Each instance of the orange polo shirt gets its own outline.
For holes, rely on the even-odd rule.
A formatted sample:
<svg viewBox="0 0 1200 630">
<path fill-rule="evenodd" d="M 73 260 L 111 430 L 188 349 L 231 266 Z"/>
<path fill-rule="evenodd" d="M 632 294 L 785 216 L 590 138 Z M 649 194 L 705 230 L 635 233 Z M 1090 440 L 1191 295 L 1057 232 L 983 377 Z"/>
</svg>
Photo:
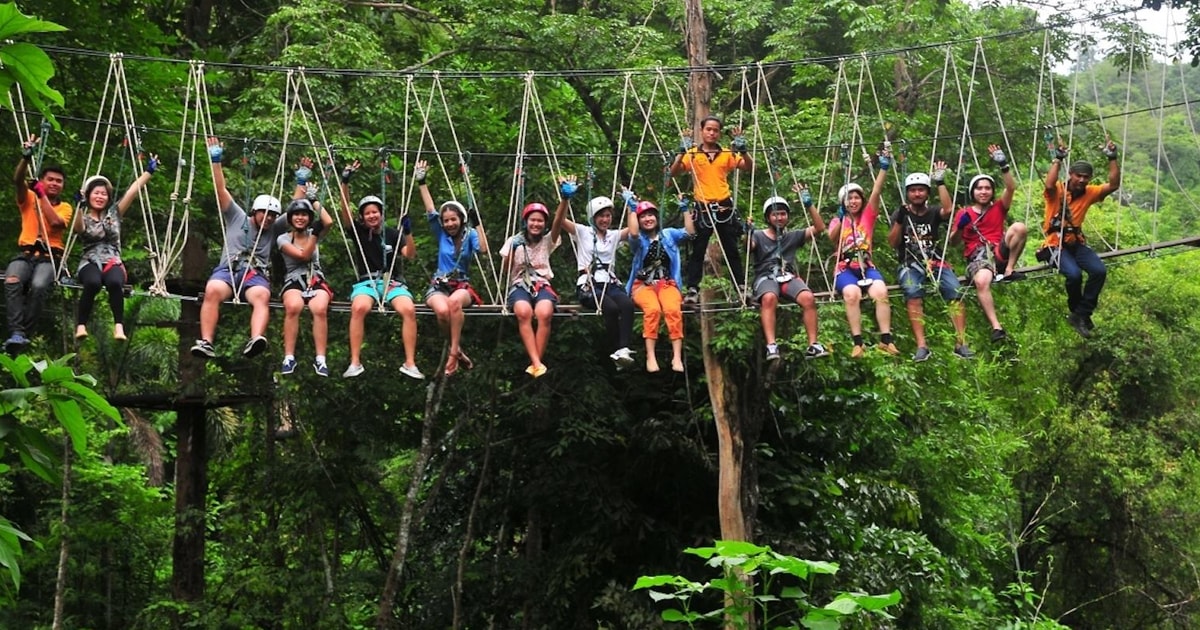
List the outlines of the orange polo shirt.
<svg viewBox="0 0 1200 630">
<path fill-rule="evenodd" d="M 36 196 L 31 190 L 27 190 L 25 198 L 18 204 L 21 218 L 21 231 L 17 242 L 20 247 L 33 246 L 39 239 L 41 216 Z M 73 212 L 72 205 L 61 200 L 53 209 L 62 219 L 65 225 L 56 228 L 47 225 L 48 237 L 48 243 L 51 248 L 60 250 L 64 248 L 63 237 L 70 222 Z"/>
<path fill-rule="evenodd" d="M 1067 194 L 1064 182 L 1057 182 L 1055 189 L 1044 189 L 1044 198 L 1046 203 L 1043 228 L 1046 237 L 1043 247 L 1059 247 L 1059 230 L 1053 228 L 1053 221 L 1062 211 L 1062 196 Z M 1083 195 L 1076 197 L 1068 197 L 1067 206 L 1069 213 L 1068 225 L 1081 228 L 1091 206 L 1101 199 L 1103 185 L 1087 185 Z M 1070 234 L 1066 235 L 1068 244 L 1079 243 L 1085 243 L 1086 240 L 1080 232 L 1077 240 Z"/>
<path fill-rule="evenodd" d="M 717 153 L 715 159 L 711 159 L 704 151 L 697 147 L 693 147 L 681 158 L 681 163 L 693 177 L 693 195 L 696 202 L 707 203 L 719 202 L 732 197 L 727 175 L 738 167 L 740 157 L 730 150 L 722 147 Z"/>
</svg>

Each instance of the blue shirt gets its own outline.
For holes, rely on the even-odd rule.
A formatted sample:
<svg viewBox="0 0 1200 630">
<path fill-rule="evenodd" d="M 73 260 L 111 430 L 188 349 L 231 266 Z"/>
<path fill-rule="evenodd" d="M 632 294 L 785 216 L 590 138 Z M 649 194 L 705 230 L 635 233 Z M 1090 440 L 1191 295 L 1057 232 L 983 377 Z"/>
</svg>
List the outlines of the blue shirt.
<svg viewBox="0 0 1200 630">
<path fill-rule="evenodd" d="M 659 239 L 668 256 L 670 263 L 670 274 L 678 287 L 682 287 L 681 258 L 678 245 L 692 236 L 683 228 L 664 228 L 659 235 Z M 633 254 L 632 272 L 627 284 L 627 292 L 632 293 L 633 286 L 637 273 L 642 269 L 644 260 L 651 240 L 640 233 L 629 235 L 629 245 Z"/>
<path fill-rule="evenodd" d="M 456 249 L 453 237 L 444 231 L 441 225 L 441 215 L 437 212 L 429 212 L 427 217 L 438 246 L 437 269 L 436 276 L 453 276 L 456 271 L 462 280 L 468 280 L 470 263 L 475 253 L 479 252 L 480 245 L 478 234 L 473 228 L 468 228 L 462 240 L 461 247 Z"/>
</svg>

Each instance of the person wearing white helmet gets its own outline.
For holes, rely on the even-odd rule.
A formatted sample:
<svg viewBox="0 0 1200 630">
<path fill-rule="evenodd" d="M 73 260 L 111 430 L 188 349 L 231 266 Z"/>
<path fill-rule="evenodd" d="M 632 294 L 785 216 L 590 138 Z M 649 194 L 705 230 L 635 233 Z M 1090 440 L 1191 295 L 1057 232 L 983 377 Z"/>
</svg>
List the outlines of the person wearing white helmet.
<svg viewBox="0 0 1200 630">
<path fill-rule="evenodd" d="M 875 315 L 880 331 L 880 349 L 889 354 L 899 355 L 891 333 L 891 316 L 887 285 L 872 261 L 874 227 L 879 214 L 878 208 L 887 172 L 891 165 L 890 151 L 886 148 L 879 154 L 879 166 L 869 198 L 865 196 L 863 188 L 856 183 L 848 183 L 839 190 L 838 197 L 839 205 L 838 216 L 830 222 L 827 231 L 829 238 L 838 245 L 838 254 L 835 269 L 835 292 L 843 297 L 853 342 L 852 359 L 865 355 L 861 316 L 861 302 L 864 290 L 875 303 Z"/>
<path fill-rule="evenodd" d="M 1059 273 L 1065 277 L 1069 323 L 1082 337 L 1089 338 L 1094 327 L 1091 317 L 1098 305 L 1098 300 L 1106 279 L 1106 268 L 1102 260 L 1086 243 L 1082 225 L 1091 206 L 1102 201 L 1119 188 L 1121 181 L 1121 174 L 1116 143 L 1109 141 L 1101 148 L 1107 162 L 1107 181 L 1101 184 L 1090 184 L 1094 171 L 1092 164 L 1082 160 L 1073 162 L 1068 168 L 1068 180 L 1064 183 L 1059 181 L 1060 168 L 1068 153 L 1066 146 L 1059 146 L 1046 176 L 1044 193 L 1045 211 L 1043 226 L 1045 239 L 1038 253 L 1038 259 L 1056 266 Z M 1086 285 L 1082 277 L 1087 272 Z"/>
<path fill-rule="evenodd" d="M 923 172 L 916 172 L 907 176 L 904 183 L 906 202 L 892 214 L 888 237 L 889 243 L 895 248 L 899 264 L 898 281 L 905 298 L 908 315 L 917 347 L 912 359 L 917 362 L 928 360 L 932 355 L 926 340 L 923 303 L 926 283 L 935 283 L 947 306 L 956 335 L 954 355 L 967 360 L 975 355 L 966 344 L 965 311 L 962 305 L 963 290 L 951 266 L 944 260 L 938 235 L 941 225 L 951 218 L 953 205 L 944 182 L 946 162 L 934 162 L 933 177 Z M 938 188 L 941 204 L 931 206 L 928 202 L 934 184 Z"/>
<path fill-rule="evenodd" d="M 72 205 L 61 197 L 66 180 L 62 166 L 43 163 L 35 181 L 28 181 L 29 172 L 39 141 L 38 136 L 32 134 L 22 145 L 22 156 L 14 173 L 14 182 L 21 227 L 17 240 L 20 254 L 9 262 L 5 275 L 5 290 L 9 335 L 4 349 L 13 356 L 25 350 L 30 343 L 29 337 L 40 318 L 41 308 L 54 286 L 56 277 L 56 265 L 61 263 L 64 253 L 63 237 L 72 217 Z"/>
<path fill-rule="evenodd" d="M 759 305 L 761 322 L 767 347 L 766 360 L 777 361 L 781 357 L 776 338 L 776 323 L 777 307 L 781 297 L 799 304 L 803 310 L 803 320 L 809 343 L 804 355 L 807 360 L 828 356 L 828 352 L 818 340 L 818 316 L 814 294 L 802 278 L 798 277 L 795 262 L 797 250 L 825 230 L 825 224 L 807 188 L 799 183 L 792 185 L 809 214 L 811 225 L 801 230 L 787 230 L 791 206 L 783 196 L 774 196 L 764 201 L 763 210 L 766 228 L 752 231 L 750 238 L 750 251 L 753 277 L 751 285 L 754 299 Z"/>
<path fill-rule="evenodd" d="M 464 309 L 483 302 L 470 283 L 469 268 L 475 254 L 488 254 L 488 243 L 477 209 L 472 207 L 470 217 L 465 206 L 457 201 L 446 201 L 437 208 L 427 185 L 428 163 L 422 160 L 415 164 L 414 173 L 430 227 L 438 247 L 437 268 L 425 297 L 425 302 L 435 314 L 440 328 L 449 335 L 450 346 L 444 372 L 448 376 L 455 374 L 461 364 L 470 369 L 474 364 L 461 348 L 461 334 L 465 319 Z"/>
<path fill-rule="evenodd" d="M 329 232 L 333 219 L 320 202 L 316 185 L 311 182 L 313 160 L 303 156 L 295 172 L 296 184 L 292 200 L 287 207 L 285 215 L 288 229 L 276 237 L 276 246 L 284 263 L 285 274 L 281 295 L 284 311 L 283 334 L 284 356 L 281 367 L 281 375 L 293 374 L 298 364 L 295 355 L 301 313 L 306 307 L 312 315 L 312 334 L 315 354 L 312 366 L 318 376 L 327 377 L 329 373 L 326 356 L 328 336 L 328 313 L 333 294 L 321 267 L 319 244 L 320 239 Z"/>
<path fill-rule="evenodd" d="M 401 335 L 405 358 L 399 371 L 410 378 L 420 380 L 425 378 L 415 363 L 417 336 L 417 323 L 414 297 L 401 276 L 392 274 L 397 253 L 411 260 L 417 256 L 408 214 L 401 216 L 399 230 L 386 225 L 383 202 L 378 196 L 368 195 L 360 199 L 357 205 L 357 218 L 353 215 L 347 201 L 349 197 L 349 180 L 362 164 L 356 159 L 341 172 L 342 210 L 339 215 L 342 224 L 350 229 L 354 236 L 352 259 L 358 279 L 351 292 L 351 316 L 349 326 L 350 362 L 342 377 L 351 378 L 361 375 L 365 370 L 361 362 L 361 351 L 365 333 L 365 317 L 380 303 L 387 303 L 401 317 Z"/>
<path fill-rule="evenodd" d="M 80 263 L 75 277 L 82 288 L 77 308 L 75 339 L 82 339 L 88 335 L 87 324 L 91 317 L 95 299 L 102 288 L 106 289 L 114 323 L 113 339 L 125 340 L 126 336 L 123 324 L 124 290 L 127 274 L 121 258 L 121 223 L 126 212 L 158 167 L 159 163 L 157 156 L 150 156 L 143 172 L 130 186 L 120 199 L 116 199 L 111 182 L 105 176 L 97 175 L 86 180 L 82 189 L 83 206 L 72 221 L 72 228 L 83 245 Z"/>
<path fill-rule="evenodd" d="M 221 304 L 236 294 L 251 305 L 250 337 L 243 349 L 243 356 L 252 357 L 262 353 L 268 345 L 265 335 L 269 321 L 270 284 L 269 279 L 271 249 L 278 231 L 286 229 L 286 224 L 281 218 L 280 200 L 265 193 L 254 198 L 249 216 L 236 202 L 227 188 L 222 166 L 223 147 L 218 138 L 210 137 L 207 142 L 217 200 L 224 224 L 225 239 L 219 262 L 205 286 L 200 316 L 200 337 L 191 348 L 191 354 L 202 359 L 215 357 L 214 340 Z"/>
<path fill-rule="evenodd" d="M 629 347 L 633 332 L 634 304 L 615 271 L 616 252 L 628 238 L 628 229 L 611 229 L 614 218 L 614 203 L 608 196 L 597 196 L 588 201 L 586 208 L 588 224 L 577 223 L 566 217 L 567 204 L 560 204 L 555 214 L 554 224 L 569 234 L 574 243 L 578 270 L 577 297 L 584 308 L 599 309 L 605 322 L 609 347 L 613 350 L 609 356 L 619 368 L 630 367 L 634 362 L 633 352 Z M 560 183 L 560 189 L 564 198 L 569 199 L 578 189 L 575 176 L 569 176 Z"/>
<path fill-rule="evenodd" d="M 710 238 L 715 230 L 736 289 L 744 280 L 744 268 L 741 256 L 741 237 L 744 229 L 732 200 L 733 194 L 727 178 L 736 170 L 751 172 L 755 164 L 740 126 L 731 128 L 732 140 L 728 149 L 720 145 L 723 123 L 719 117 L 708 115 L 700 121 L 700 146 L 693 146 L 691 130 L 684 131 L 678 151 L 669 168 L 672 177 L 687 173 L 692 176 L 695 211 L 693 218 L 696 231 L 684 273 L 687 289 L 685 304 L 696 304 L 699 300 L 699 286 L 703 273 L 703 265 Z"/>
<path fill-rule="evenodd" d="M 551 284 L 553 273 L 549 257 L 561 243 L 560 230 L 550 225 L 551 214 L 544 204 L 532 201 L 522 209 L 522 230 L 505 241 L 500 252 L 502 258 L 501 275 L 508 277 L 509 292 L 507 298 L 507 305 L 517 319 L 519 335 L 531 363 L 525 370 L 532 378 L 540 378 L 549 370 L 544 362 L 558 297 Z M 559 204 L 567 204 L 565 196 Z"/>
<path fill-rule="evenodd" d="M 681 196 L 679 200 L 679 210 L 684 219 L 684 228 L 664 227 L 657 207 L 650 201 L 638 201 L 633 191 L 623 187 L 622 193 L 628 212 L 627 227 L 629 234 L 629 243 L 633 257 L 630 277 L 627 282 L 627 291 L 643 312 L 643 335 L 646 352 L 646 370 L 652 373 L 659 372 L 656 351 L 660 323 L 665 321 L 672 348 L 672 370 L 677 373 L 684 372 L 685 367 L 682 356 L 684 333 L 682 308 L 683 298 L 679 288 L 682 283 L 682 265 L 680 244 L 693 237 L 696 229 L 686 199 Z"/>
<path fill-rule="evenodd" d="M 990 288 L 991 282 L 1014 281 L 1022 277 L 1015 266 L 1026 244 L 1027 229 L 1024 223 L 1016 222 L 1005 228 L 1016 185 L 1006 157 L 998 145 L 993 144 L 988 147 L 989 154 L 1001 171 L 1005 187 L 998 197 L 995 191 L 995 181 L 990 175 L 978 174 L 971 179 L 968 188 L 968 204 L 959 210 L 951 237 L 951 243 L 963 243 L 964 257 L 968 262 L 967 278 L 975 287 L 979 303 L 992 328 L 991 338 L 994 343 L 1003 341 L 1008 337 L 999 320 Z"/>
</svg>

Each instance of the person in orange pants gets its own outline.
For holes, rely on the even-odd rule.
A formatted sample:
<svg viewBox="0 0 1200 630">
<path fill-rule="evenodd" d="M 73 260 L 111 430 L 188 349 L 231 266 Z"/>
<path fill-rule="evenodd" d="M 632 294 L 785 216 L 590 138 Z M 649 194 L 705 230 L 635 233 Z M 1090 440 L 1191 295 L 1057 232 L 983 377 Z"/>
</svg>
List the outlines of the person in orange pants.
<svg viewBox="0 0 1200 630">
<path fill-rule="evenodd" d="M 632 274 L 628 282 L 628 292 L 643 313 L 643 334 L 646 350 L 646 368 L 648 372 L 659 372 L 655 351 L 661 320 L 665 318 L 673 352 L 672 371 L 684 372 L 682 356 L 683 328 L 682 306 L 683 298 L 680 289 L 682 283 L 680 243 L 691 238 L 696 231 L 685 200 L 681 200 L 680 205 L 685 225 L 683 229 L 661 227 L 658 208 L 650 201 L 637 202 L 632 192 L 627 189 L 622 192 L 630 211 L 628 215 L 629 242 L 633 255 Z"/>
</svg>

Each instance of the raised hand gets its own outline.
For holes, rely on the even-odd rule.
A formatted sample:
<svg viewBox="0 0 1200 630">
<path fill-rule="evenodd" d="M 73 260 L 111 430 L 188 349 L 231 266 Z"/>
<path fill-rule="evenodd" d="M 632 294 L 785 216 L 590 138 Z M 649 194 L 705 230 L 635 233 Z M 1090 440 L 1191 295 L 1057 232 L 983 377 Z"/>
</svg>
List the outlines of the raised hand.
<svg viewBox="0 0 1200 630">
<path fill-rule="evenodd" d="M 413 174 L 414 178 L 418 185 L 425 185 L 428 171 L 428 163 L 424 160 L 419 160 L 414 165 Z"/>
<path fill-rule="evenodd" d="M 1052 150 L 1052 154 L 1054 158 L 1061 161 L 1065 161 L 1068 155 L 1069 151 L 1068 147 L 1064 145 L 1060 144 Z"/>
<path fill-rule="evenodd" d="M 807 186 L 803 183 L 799 182 L 794 182 L 792 188 L 792 189 L 799 197 L 803 206 L 807 209 L 812 207 L 814 203 L 812 196 Z"/>
<path fill-rule="evenodd" d="M 578 190 L 579 186 L 575 175 L 568 175 L 568 176 L 561 178 L 559 187 L 561 195 L 565 199 L 570 199 Z"/>
<path fill-rule="evenodd" d="M 305 184 L 305 198 L 312 203 L 316 203 L 318 200 L 319 186 L 314 182 L 311 181 Z"/>
<path fill-rule="evenodd" d="M 308 157 L 302 157 L 297 167 L 294 172 L 296 184 L 298 186 L 304 186 L 308 183 L 312 176 L 312 171 L 313 161 Z"/>
<path fill-rule="evenodd" d="M 748 144 L 741 128 L 739 127 L 734 127 L 731 131 L 733 138 L 731 145 L 732 150 L 737 153 L 745 153 L 748 149 Z"/>
<path fill-rule="evenodd" d="M 692 148 L 694 144 L 690 131 L 685 131 L 681 136 L 678 150 L 678 154 L 682 155 Z"/>
<path fill-rule="evenodd" d="M 361 166 L 361 161 L 356 159 L 350 164 L 343 168 L 340 174 L 340 179 L 342 183 L 348 184 L 353 175 L 354 175 Z"/>
<path fill-rule="evenodd" d="M 1110 161 L 1116 160 L 1118 157 L 1118 148 L 1115 142 L 1109 140 L 1101 149 L 1104 156 Z"/>
<path fill-rule="evenodd" d="M 217 137 L 209 137 L 207 140 L 207 150 L 210 157 L 210 161 L 214 164 L 219 164 L 222 162 L 224 150 L 223 145 Z"/>
<path fill-rule="evenodd" d="M 621 195 L 624 200 L 627 207 L 632 211 L 636 206 L 636 196 L 634 192 L 628 188 L 623 186 L 622 188 Z"/>
<path fill-rule="evenodd" d="M 999 146 L 1000 145 L 992 144 L 988 146 L 989 154 L 993 162 L 999 167 L 1001 171 L 1006 171 L 1009 167 L 1007 156 Z"/>
<path fill-rule="evenodd" d="M 32 157 L 34 151 L 40 140 L 36 134 L 30 134 L 29 138 L 22 143 L 22 155 L 24 158 L 28 158 Z"/>
<path fill-rule="evenodd" d="M 149 158 L 145 167 L 145 171 L 152 175 L 156 172 L 160 165 L 159 157 L 156 154 L 152 154 Z"/>
<path fill-rule="evenodd" d="M 932 169 L 930 175 L 932 184 L 936 187 L 944 185 L 948 164 L 944 161 L 940 160 L 933 163 Z"/>
</svg>

